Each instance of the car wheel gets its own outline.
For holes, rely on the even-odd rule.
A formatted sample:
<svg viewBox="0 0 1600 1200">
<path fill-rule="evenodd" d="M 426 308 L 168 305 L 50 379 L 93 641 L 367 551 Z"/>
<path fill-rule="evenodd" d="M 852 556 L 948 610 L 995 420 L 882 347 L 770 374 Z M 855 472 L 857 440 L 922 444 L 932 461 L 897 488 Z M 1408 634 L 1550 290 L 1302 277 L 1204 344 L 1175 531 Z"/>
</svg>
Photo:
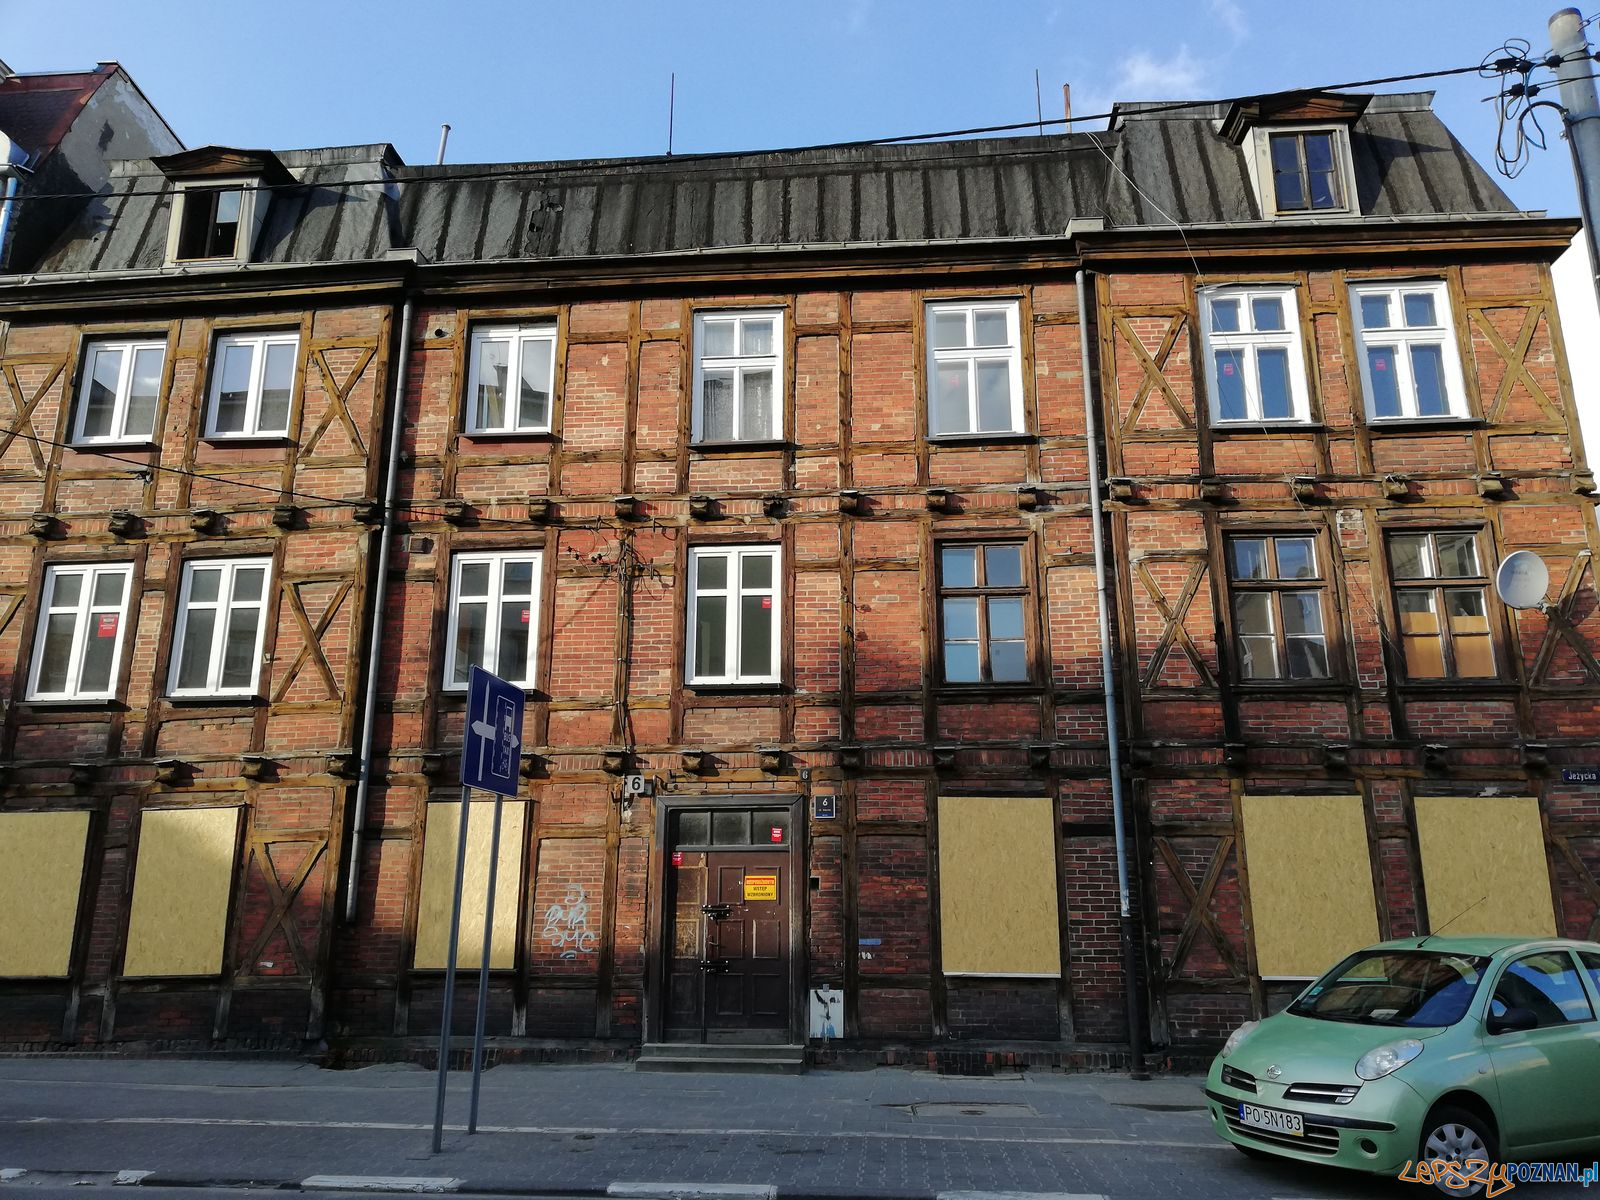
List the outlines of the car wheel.
<svg viewBox="0 0 1600 1200">
<path fill-rule="evenodd" d="M 1446 1106 L 1434 1109 L 1424 1124 L 1418 1155 L 1419 1162 L 1442 1165 L 1450 1163 L 1461 1165 L 1473 1160 L 1491 1163 L 1497 1161 L 1497 1143 L 1491 1128 L 1481 1117 L 1463 1109 Z M 1471 1198 L 1484 1192 L 1485 1184 L 1477 1180 L 1467 1185 L 1463 1178 L 1448 1174 L 1442 1178 L 1435 1178 L 1433 1186 L 1440 1193 L 1454 1197 Z"/>
</svg>

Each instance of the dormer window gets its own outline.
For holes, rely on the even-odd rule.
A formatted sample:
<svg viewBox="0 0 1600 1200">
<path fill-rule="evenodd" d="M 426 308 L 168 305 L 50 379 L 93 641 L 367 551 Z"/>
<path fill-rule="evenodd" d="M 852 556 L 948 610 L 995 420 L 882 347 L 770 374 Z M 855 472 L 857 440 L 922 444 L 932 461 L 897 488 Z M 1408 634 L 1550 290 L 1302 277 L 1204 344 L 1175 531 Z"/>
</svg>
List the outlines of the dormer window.
<svg viewBox="0 0 1600 1200">
<path fill-rule="evenodd" d="M 1268 137 L 1275 201 L 1279 213 L 1324 210 L 1331 211 L 1345 208 L 1335 145 L 1337 130 L 1321 130 L 1313 132 L 1270 133 Z"/>
<path fill-rule="evenodd" d="M 1352 154 L 1351 129 L 1364 113 L 1371 97 L 1327 92 L 1307 92 L 1234 102 L 1218 128 L 1222 136 L 1240 147 L 1257 196 L 1262 217 L 1269 220 L 1306 219 L 1359 214 Z"/>
<path fill-rule="evenodd" d="M 266 217 L 273 189 L 294 185 L 297 181 L 270 151 L 233 149 L 209 146 L 151 160 L 173 184 L 166 257 L 168 266 L 220 266 L 248 263 Z"/>
<path fill-rule="evenodd" d="M 237 187 L 204 187 L 186 188 L 181 191 L 178 240 L 174 258 L 178 260 L 217 259 L 232 259 L 238 257 L 238 237 L 245 189 Z"/>
</svg>

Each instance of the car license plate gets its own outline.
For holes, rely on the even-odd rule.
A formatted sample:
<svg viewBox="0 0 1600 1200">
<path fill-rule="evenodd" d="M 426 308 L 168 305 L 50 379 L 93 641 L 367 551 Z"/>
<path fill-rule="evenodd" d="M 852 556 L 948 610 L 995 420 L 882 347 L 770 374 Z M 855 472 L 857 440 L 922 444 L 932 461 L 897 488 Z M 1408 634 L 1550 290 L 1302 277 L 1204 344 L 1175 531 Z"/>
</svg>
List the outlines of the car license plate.
<svg viewBox="0 0 1600 1200">
<path fill-rule="evenodd" d="M 1239 1118 L 1242 1125 L 1297 1137 L 1304 1136 L 1304 1125 L 1302 1115 L 1264 1108 L 1242 1102 L 1239 1106 Z"/>
</svg>

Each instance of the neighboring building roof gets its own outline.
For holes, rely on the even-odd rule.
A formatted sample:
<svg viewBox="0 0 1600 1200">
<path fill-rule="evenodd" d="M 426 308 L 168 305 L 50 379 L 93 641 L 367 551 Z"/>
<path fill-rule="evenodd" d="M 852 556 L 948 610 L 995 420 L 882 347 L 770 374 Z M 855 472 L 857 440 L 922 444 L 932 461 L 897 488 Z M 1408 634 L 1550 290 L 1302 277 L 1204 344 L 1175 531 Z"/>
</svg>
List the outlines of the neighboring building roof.
<svg viewBox="0 0 1600 1200">
<path fill-rule="evenodd" d="M 1121 105 L 1106 132 L 777 152 L 536 163 L 405 167 L 387 145 L 281 152 L 277 157 L 297 182 L 276 188 L 252 260 L 265 263 L 317 263 L 382 258 L 390 249 L 415 246 L 427 261 L 559 260 L 680 252 L 1061 237 L 1072 218 L 1100 218 L 1112 229 L 1189 225 L 1243 225 L 1261 221 L 1242 148 L 1219 133 L 1228 105 Z M 1352 150 L 1362 218 L 1413 218 L 1510 215 L 1518 210 L 1431 111 L 1431 93 L 1371 97 L 1352 129 Z M 36 269 L 66 273 L 161 268 L 171 185 L 154 163 L 119 163 L 104 201 L 96 201 Z"/>
<path fill-rule="evenodd" d="M 102 84 L 117 71 L 116 63 L 105 63 L 90 71 L 10 75 L 0 80 L 0 130 L 31 153 L 34 164 L 48 156 L 67 133 L 76 118 Z"/>
</svg>

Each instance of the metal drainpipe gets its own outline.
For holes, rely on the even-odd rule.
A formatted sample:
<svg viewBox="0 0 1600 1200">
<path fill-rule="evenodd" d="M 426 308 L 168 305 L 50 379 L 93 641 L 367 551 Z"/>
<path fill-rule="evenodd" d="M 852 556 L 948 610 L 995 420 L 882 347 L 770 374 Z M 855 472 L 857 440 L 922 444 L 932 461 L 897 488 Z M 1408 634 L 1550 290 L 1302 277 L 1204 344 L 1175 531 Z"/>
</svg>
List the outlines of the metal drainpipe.
<svg viewBox="0 0 1600 1200">
<path fill-rule="evenodd" d="M 1076 281 L 1092 523 L 1092 536 L 1111 789 L 1119 899 L 1119 915 L 1131 1072 L 1136 1079 L 1146 1077 L 1144 1073 L 1138 981 L 1138 943 L 1131 902 L 1117 696 L 1108 608 L 1108 593 L 1098 441 L 1097 399 L 1091 367 L 1086 274 L 1082 268 L 1076 272 Z"/>
<path fill-rule="evenodd" d="M 345 923 L 353 924 L 357 917 L 363 834 L 372 777 L 372 754 L 384 631 L 390 552 L 394 531 L 406 389 L 412 322 L 412 298 L 408 291 L 403 301 L 396 373 L 392 395 L 386 481 L 380 530 L 376 583 L 371 622 L 362 727 L 359 776 L 354 807 L 346 875 Z"/>
</svg>

